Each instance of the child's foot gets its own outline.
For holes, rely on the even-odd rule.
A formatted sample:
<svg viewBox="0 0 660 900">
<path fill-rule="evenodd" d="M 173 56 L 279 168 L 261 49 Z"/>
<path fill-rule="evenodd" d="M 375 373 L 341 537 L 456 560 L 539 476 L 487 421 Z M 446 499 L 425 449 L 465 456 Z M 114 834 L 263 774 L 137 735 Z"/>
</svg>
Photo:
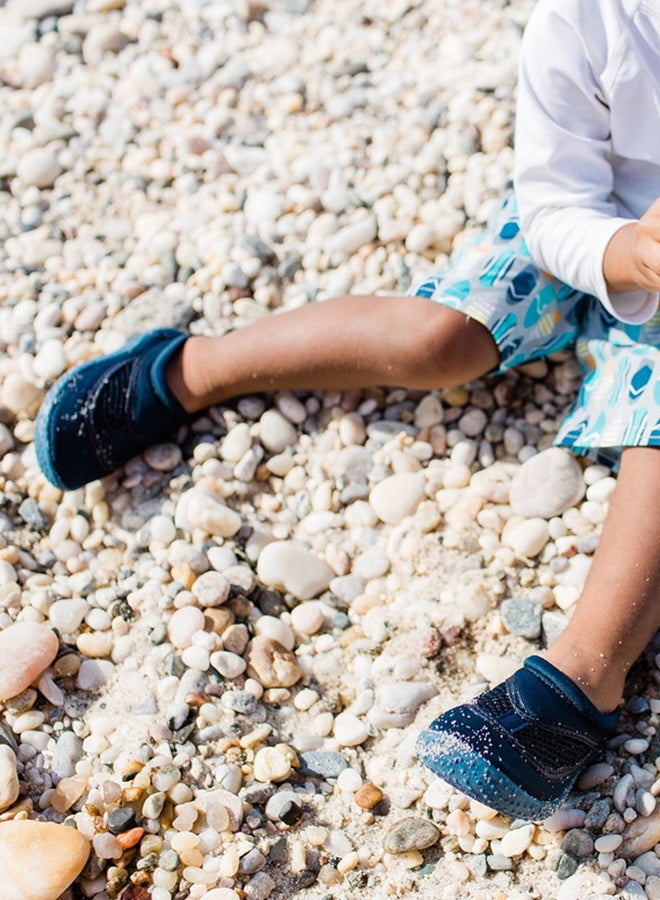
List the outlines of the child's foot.
<svg viewBox="0 0 660 900">
<path fill-rule="evenodd" d="M 502 684 L 478 697 L 474 702 L 451 709 L 439 717 L 417 739 L 417 756 L 437 775 L 470 797 L 511 817 L 538 820 L 549 816 L 563 804 L 580 772 L 600 755 L 609 734 L 618 719 L 618 712 L 602 714 L 572 681 L 545 659 L 534 655 L 525 661 L 524 666 Z"/>
<path fill-rule="evenodd" d="M 187 333 L 172 329 L 157 329 L 131 340 L 119 351 L 81 365 L 65 375 L 51 388 L 38 414 L 34 439 L 38 462 L 47 479 L 62 490 L 72 490 L 112 472 L 151 445 L 162 440 L 193 419 L 180 404 L 168 386 L 165 373 L 168 362 L 188 337 Z"/>
</svg>

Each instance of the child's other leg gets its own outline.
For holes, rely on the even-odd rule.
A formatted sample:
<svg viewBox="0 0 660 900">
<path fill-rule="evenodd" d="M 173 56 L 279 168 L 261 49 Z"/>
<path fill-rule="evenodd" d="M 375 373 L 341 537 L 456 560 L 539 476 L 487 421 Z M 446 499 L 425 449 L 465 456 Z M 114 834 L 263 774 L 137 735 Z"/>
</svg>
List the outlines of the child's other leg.
<svg viewBox="0 0 660 900">
<path fill-rule="evenodd" d="M 35 429 L 35 446 L 39 464 L 50 481 L 61 489 L 73 489 L 110 473 L 154 443 L 165 440 L 203 408 L 241 394 L 269 390 L 296 389 L 347 389 L 385 384 L 417 389 L 428 389 L 458 384 L 486 373 L 498 365 L 499 352 L 489 330 L 462 313 L 420 296 L 394 298 L 354 296 L 316 303 L 258 321 L 252 325 L 216 338 L 198 338 L 170 329 L 152 331 L 128 343 L 122 350 L 83 365 L 62 377 L 51 390 L 40 410 Z"/>
<path fill-rule="evenodd" d="M 384 297 L 364 295 L 335 298 L 264 318 L 245 328 L 211 339 L 192 336 L 170 363 L 167 373 L 168 383 L 181 404 L 191 413 L 245 393 L 287 389 L 340 390 L 385 385 L 424 390 L 465 383 L 497 367 L 500 355 L 488 329 L 459 312 L 420 296 Z"/>
<path fill-rule="evenodd" d="M 660 522 L 657 513 L 660 496 L 660 448 L 636 447 L 623 450 L 621 469 L 602 534 L 582 596 L 565 631 L 542 657 L 533 655 L 510 679 L 470 703 L 445 712 L 420 737 L 417 750 L 421 759 L 442 778 L 474 798 L 509 815 L 533 819 L 543 818 L 562 805 L 581 770 L 600 755 L 613 725 L 628 670 L 660 626 Z"/>
<path fill-rule="evenodd" d="M 601 711 L 606 712 L 615 708 L 621 698 L 626 673 L 660 626 L 660 452 L 660 448 L 632 447 L 624 450 L 616 488 L 612 496 L 606 521 L 580 601 L 566 629 L 547 651 L 546 658 L 572 679 Z"/>
</svg>

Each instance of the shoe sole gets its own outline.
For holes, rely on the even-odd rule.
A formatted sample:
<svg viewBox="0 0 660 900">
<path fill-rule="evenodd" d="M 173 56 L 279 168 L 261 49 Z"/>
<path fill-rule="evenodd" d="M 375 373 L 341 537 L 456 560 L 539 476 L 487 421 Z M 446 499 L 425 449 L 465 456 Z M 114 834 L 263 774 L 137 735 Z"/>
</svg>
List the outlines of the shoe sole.
<svg viewBox="0 0 660 900">
<path fill-rule="evenodd" d="M 449 753 L 444 741 L 438 741 L 438 732 L 426 731 L 420 734 L 417 745 L 417 755 L 421 762 L 443 780 L 472 799 L 507 816 L 533 821 L 540 821 L 551 815 L 564 805 L 577 775 L 566 785 L 556 799 L 543 800 L 530 794 L 475 751 L 465 747 L 458 757 L 455 745 Z"/>
<path fill-rule="evenodd" d="M 119 362 L 124 356 L 134 354 L 144 344 L 148 349 L 159 336 L 172 333 L 172 329 L 158 329 L 133 337 L 121 349 L 83 364 L 66 373 L 49 391 L 40 409 L 36 420 L 33 439 L 37 461 L 41 470 L 50 483 L 61 490 L 66 491 L 77 489 L 65 484 L 53 465 L 49 449 L 51 445 L 53 429 L 57 429 L 54 413 L 64 393 L 85 368 L 98 363 L 100 359 L 105 359 L 109 365 Z"/>
</svg>

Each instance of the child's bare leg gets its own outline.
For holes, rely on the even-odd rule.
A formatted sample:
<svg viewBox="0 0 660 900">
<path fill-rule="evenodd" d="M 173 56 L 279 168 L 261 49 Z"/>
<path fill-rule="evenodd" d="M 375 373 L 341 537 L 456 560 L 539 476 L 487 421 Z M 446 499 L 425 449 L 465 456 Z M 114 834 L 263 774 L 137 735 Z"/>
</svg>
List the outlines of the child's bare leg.
<svg viewBox="0 0 660 900">
<path fill-rule="evenodd" d="M 585 589 L 569 625 L 544 656 L 531 655 L 510 679 L 479 696 L 475 701 L 446 711 L 421 733 L 417 743 L 417 756 L 436 774 L 470 796 L 508 815 L 542 820 L 563 804 L 581 771 L 600 756 L 615 724 L 626 674 L 660 624 L 660 526 L 657 513 L 660 496 L 660 449 L 632 447 L 624 451 L 618 483 Z"/>
<path fill-rule="evenodd" d="M 463 314 L 421 297 L 389 298 L 359 295 L 320 302 L 262 320 L 218 338 L 193 337 L 173 329 L 156 329 L 128 342 L 120 351 L 84 364 L 63 376 L 49 392 L 35 424 L 35 450 L 41 469 L 53 485 L 69 491 L 112 472 L 156 442 L 166 440 L 201 409 L 241 394 L 267 390 L 298 389 L 347 389 L 384 384 L 426 390 L 463 383 L 496 368 L 500 354 L 489 331 Z"/>
<path fill-rule="evenodd" d="M 583 593 L 569 625 L 547 651 L 546 658 L 575 682 L 601 711 L 613 710 L 620 700 L 626 673 L 660 626 L 660 452 L 657 448 L 642 447 L 624 449 L 617 486 L 612 498 L 603 531 Z"/>
<path fill-rule="evenodd" d="M 167 375 L 170 388 L 189 413 L 245 393 L 285 389 L 348 389 L 381 385 L 392 385 L 422 390 L 464 383 L 497 367 L 499 354 L 490 331 L 461 313 L 421 297 L 384 297 L 364 295 L 342 297 L 311 304 L 285 313 L 272 315 L 244 328 L 216 338 L 191 337 L 169 364 Z"/>
</svg>

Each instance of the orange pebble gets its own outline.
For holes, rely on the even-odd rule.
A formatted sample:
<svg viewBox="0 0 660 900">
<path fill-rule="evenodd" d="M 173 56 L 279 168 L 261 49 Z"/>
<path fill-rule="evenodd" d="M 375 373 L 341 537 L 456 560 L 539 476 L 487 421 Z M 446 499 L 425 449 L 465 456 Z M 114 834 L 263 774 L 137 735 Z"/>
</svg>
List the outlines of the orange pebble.
<svg viewBox="0 0 660 900">
<path fill-rule="evenodd" d="M 355 803 L 362 809 L 369 810 L 376 806 L 383 798 L 383 791 L 372 783 L 364 783 L 358 789 L 354 796 Z"/>
<path fill-rule="evenodd" d="M 179 563 L 171 567 L 171 576 L 173 580 L 182 584 L 184 588 L 189 589 L 196 579 L 195 573 L 187 563 Z"/>
<path fill-rule="evenodd" d="M 187 866 L 200 867 L 202 866 L 204 859 L 203 854 L 196 847 L 194 848 L 186 849 L 179 852 L 179 857 L 182 863 Z"/>
<path fill-rule="evenodd" d="M 128 849 L 133 847 L 140 841 L 144 834 L 144 828 L 140 827 L 135 827 L 116 836 L 116 840 L 123 849 Z"/>
</svg>

